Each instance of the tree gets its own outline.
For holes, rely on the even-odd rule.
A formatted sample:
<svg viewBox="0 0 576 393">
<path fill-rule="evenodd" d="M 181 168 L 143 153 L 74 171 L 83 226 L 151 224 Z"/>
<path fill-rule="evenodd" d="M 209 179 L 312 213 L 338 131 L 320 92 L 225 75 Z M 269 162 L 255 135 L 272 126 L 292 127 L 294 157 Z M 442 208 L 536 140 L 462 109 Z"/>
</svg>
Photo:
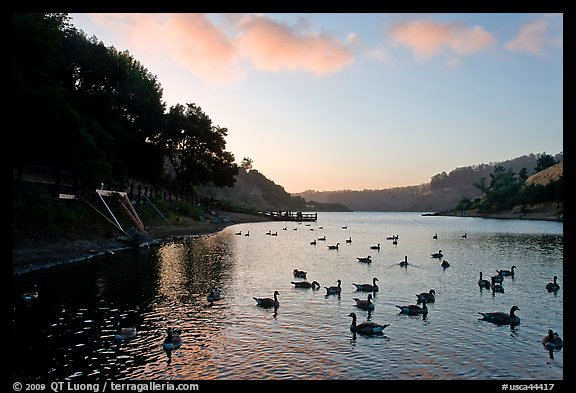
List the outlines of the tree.
<svg viewBox="0 0 576 393">
<path fill-rule="evenodd" d="M 552 166 L 556 164 L 557 164 L 553 156 L 550 155 L 545 153 L 542 153 L 537 159 L 537 163 L 535 168 L 535 172 L 539 172 Z"/>
<path fill-rule="evenodd" d="M 253 161 L 252 159 L 248 157 L 244 157 L 242 161 L 240 166 L 247 172 L 251 170 L 253 167 Z"/>
</svg>

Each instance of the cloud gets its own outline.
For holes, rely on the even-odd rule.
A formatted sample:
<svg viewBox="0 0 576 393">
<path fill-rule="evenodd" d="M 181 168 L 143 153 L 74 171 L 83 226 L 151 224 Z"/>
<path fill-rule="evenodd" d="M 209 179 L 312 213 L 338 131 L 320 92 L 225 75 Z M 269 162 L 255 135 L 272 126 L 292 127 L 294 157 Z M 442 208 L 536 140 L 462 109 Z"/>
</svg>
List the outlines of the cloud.
<svg viewBox="0 0 576 393">
<path fill-rule="evenodd" d="M 448 51 L 454 54 L 462 56 L 479 52 L 491 46 L 495 41 L 494 36 L 479 26 L 470 27 L 460 22 L 453 22 L 444 24 L 428 20 L 416 20 L 399 24 L 393 27 L 392 32 L 392 36 L 397 45 L 402 45 L 409 48 L 417 59 L 424 60 L 435 56 L 444 51 Z"/>
<path fill-rule="evenodd" d="M 240 55 L 250 60 L 256 68 L 269 71 L 290 70 L 300 70 L 309 71 L 319 75 L 329 74 L 339 70 L 353 60 L 352 54 L 342 42 L 330 36 L 309 31 L 303 23 L 294 27 L 260 16 L 251 15 L 243 19 L 239 26 L 240 30 L 235 40 Z"/>
<path fill-rule="evenodd" d="M 526 53 L 534 55 L 541 55 L 543 52 L 543 47 L 548 43 L 554 43 L 558 42 L 558 36 L 554 39 L 550 39 L 547 31 L 549 26 L 549 21 L 545 19 L 534 20 L 521 26 L 515 38 L 505 44 L 506 49 L 514 53 Z"/>
</svg>

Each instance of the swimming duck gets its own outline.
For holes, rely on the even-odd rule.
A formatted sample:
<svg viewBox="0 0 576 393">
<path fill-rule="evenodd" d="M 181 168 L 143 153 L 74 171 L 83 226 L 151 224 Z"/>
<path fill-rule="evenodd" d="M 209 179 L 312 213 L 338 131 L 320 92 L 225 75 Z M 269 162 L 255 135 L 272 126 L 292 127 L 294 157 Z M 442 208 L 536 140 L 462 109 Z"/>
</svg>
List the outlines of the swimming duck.
<svg viewBox="0 0 576 393">
<path fill-rule="evenodd" d="M 393 236 L 389 236 L 385 239 L 390 240 L 396 240 L 398 239 L 398 235 L 391 235 Z"/>
<path fill-rule="evenodd" d="M 358 291 L 371 292 L 377 292 L 379 289 L 378 285 L 375 282 L 379 280 L 375 277 L 373 279 L 373 284 L 357 284 L 353 283 L 354 287 L 355 286 Z"/>
<path fill-rule="evenodd" d="M 361 334 L 369 335 L 382 334 L 383 330 L 391 324 L 378 324 L 370 321 L 366 321 L 361 323 L 357 325 L 357 315 L 353 312 L 347 316 L 352 317 L 352 322 L 350 326 L 351 332 Z"/>
<path fill-rule="evenodd" d="M 438 235 L 436 233 L 433 237 L 433 239 L 438 239 Z"/>
<path fill-rule="evenodd" d="M 114 339 L 119 341 L 128 340 L 133 338 L 136 337 L 137 333 L 135 326 L 123 327 L 121 325 L 121 321 L 117 319 L 116 326 L 116 331 L 114 335 Z"/>
<path fill-rule="evenodd" d="M 492 312 L 486 313 L 478 312 L 483 317 L 478 320 L 482 320 L 501 325 L 516 325 L 520 324 L 520 318 L 515 315 L 515 311 L 520 309 L 515 305 L 511 307 L 511 308 L 509 313 L 499 312 Z"/>
<path fill-rule="evenodd" d="M 325 294 L 328 295 L 336 294 L 340 295 L 341 291 L 341 281 L 339 278 L 337 281 L 338 286 L 325 287 L 327 293 Z"/>
<path fill-rule="evenodd" d="M 221 296 L 221 289 L 219 288 L 211 288 L 207 293 L 207 300 L 209 303 L 213 303 L 215 301 L 220 300 Z"/>
<path fill-rule="evenodd" d="M 367 299 L 364 299 L 354 298 L 357 307 L 362 309 L 365 310 L 374 310 L 375 306 L 374 305 L 371 301 L 373 297 L 371 293 L 367 295 Z"/>
<path fill-rule="evenodd" d="M 316 240 L 314 240 L 309 243 L 312 245 L 316 245 L 317 244 Z"/>
<path fill-rule="evenodd" d="M 548 283 L 545 288 L 549 291 L 547 292 L 553 292 L 558 291 L 560 287 L 558 283 L 557 285 L 557 276 L 554 276 L 553 281 L 552 283 Z"/>
<path fill-rule="evenodd" d="M 505 276 L 514 276 L 515 273 L 514 270 L 517 267 L 513 265 L 511 268 L 511 270 L 495 270 L 500 274 L 498 275 Z"/>
<path fill-rule="evenodd" d="M 443 260 L 442 264 L 441 262 L 441 267 L 445 269 L 449 267 L 450 267 L 450 263 L 446 260 Z"/>
<path fill-rule="evenodd" d="M 416 295 L 417 297 L 417 303 L 421 303 L 426 300 L 426 303 L 431 303 L 435 302 L 435 290 L 430 288 L 429 292 L 424 292 Z"/>
<path fill-rule="evenodd" d="M 346 243 L 352 243 L 352 241 L 351 237 L 348 239 L 346 239 Z"/>
<path fill-rule="evenodd" d="M 183 341 L 181 337 L 181 329 L 176 329 L 169 327 L 167 330 L 167 334 L 163 342 L 163 350 L 169 351 L 177 349 L 181 346 Z"/>
<path fill-rule="evenodd" d="M 340 243 L 336 243 L 336 245 L 330 245 L 329 244 L 328 249 L 335 249 L 337 250 Z"/>
<path fill-rule="evenodd" d="M 250 235 L 249 231 L 247 231 L 244 236 L 249 236 Z"/>
<path fill-rule="evenodd" d="M 424 315 L 428 313 L 428 309 L 426 305 L 426 300 L 423 300 L 422 303 L 422 307 L 421 307 L 417 305 L 412 305 L 400 306 L 396 305 L 396 307 L 400 309 L 400 313 L 402 314 L 413 315 Z"/>
<path fill-rule="evenodd" d="M 494 280 L 494 282 L 499 283 L 503 283 L 503 276 L 500 272 L 495 276 L 493 276 Z"/>
<path fill-rule="evenodd" d="M 278 294 L 279 296 L 279 291 L 274 291 L 274 298 L 259 298 L 253 297 L 254 300 L 256 300 L 258 306 L 266 308 L 273 307 L 279 307 L 279 302 L 277 298 Z"/>
<path fill-rule="evenodd" d="M 550 350 L 553 349 L 561 349 L 563 346 L 563 341 L 559 334 L 550 329 L 547 335 L 543 337 L 542 342 L 542 343 L 546 348 Z"/>
<path fill-rule="evenodd" d="M 321 241 L 325 241 L 326 240 L 326 236 L 322 236 L 324 237 L 317 238 L 317 240 Z"/>
<path fill-rule="evenodd" d="M 21 300 L 25 302 L 31 302 L 37 300 L 39 295 L 38 290 L 38 286 L 36 285 L 33 286 L 34 290 L 30 292 L 26 292 L 21 294 L 20 297 Z"/>
<path fill-rule="evenodd" d="M 502 285 L 495 282 L 496 277 L 491 277 L 491 288 L 493 292 L 495 292 L 504 293 L 504 289 Z"/>
<path fill-rule="evenodd" d="M 301 270 L 295 269 L 294 269 L 293 273 L 294 277 L 301 278 L 306 278 L 307 272 Z"/>
<path fill-rule="evenodd" d="M 404 261 L 402 261 L 398 264 L 402 267 L 407 267 L 409 263 L 408 264 L 407 257 L 406 255 Z"/>
<path fill-rule="evenodd" d="M 467 238 L 467 234 L 465 232 L 462 236 L 462 238 Z"/>
<path fill-rule="evenodd" d="M 440 249 L 438 253 L 432 253 L 431 256 L 433 258 L 442 258 L 443 256 L 442 252 Z"/>
<path fill-rule="evenodd" d="M 372 262 L 371 257 L 372 256 L 369 256 L 365 257 L 357 257 L 357 259 L 359 262 L 370 263 Z"/>
<path fill-rule="evenodd" d="M 484 288 L 488 289 L 491 287 L 491 283 L 488 280 L 484 279 L 483 278 L 483 274 L 484 273 L 480 272 L 480 277 L 478 281 L 478 286 L 479 284 L 480 288 Z"/>
<path fill-rule="evenodd" d="M 369 248 L 376 250 L 380 250 L 380 243 L 376 244 L 378 245 L 374 245 Z"/>
<path fill-rule="evenodd" d="M 317 281 L 310 282 L 306 281 L 296 282 L 292 281 L 291 283 L 295 285 L 296 288 L 306 288 L 319 289 L 320 285 Z"/>
</svg>

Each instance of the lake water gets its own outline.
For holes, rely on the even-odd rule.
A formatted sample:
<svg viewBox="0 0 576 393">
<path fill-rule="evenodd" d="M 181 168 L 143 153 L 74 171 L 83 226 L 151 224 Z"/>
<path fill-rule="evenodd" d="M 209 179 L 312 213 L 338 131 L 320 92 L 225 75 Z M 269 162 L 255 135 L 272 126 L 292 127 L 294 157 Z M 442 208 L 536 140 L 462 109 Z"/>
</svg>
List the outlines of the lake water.
<svg viewBox="0 0 576 393">
<path fill-rule="evenodd" d="M 554 222 L 423 216 L 419 213 L 319 213 L 317 223 L 273 222 L 237 224 L 215 234 L 178 240 L 148 249 L 129 250 L 14 277 L 14 295 L 38 285 L 39 299 L 29 304 L 15 303 L 13 318 L 12 364 L 14 380 L 91 378 L 98 379 L 223 380 L 532 380 L 563 381 L 564 348 L 549 355 L 540 342 L 550 328 L 563 336 L 563 223 Z M 426 317 L 400 315 L 397 305 L 416 304 L 416 294 L 435 289 L 436 301 L 428 305 L 429 313 Z M 516 304 L 521 323 L 513 328 L 480 321 L 478 312 L 507 311 Z M 508 269 L 516 265 L 514 278 L 504 277 L 505 294 L 478 288 L 479 271 L 488 279 L 499 269 Z M 369 337 L 350 333 L 351 311 L 357 314 L 359 323 L 366 320 L 389 324 L 382 336 Z M 367 293 L 358 292 L 352 283 L 369 283 L 377 276 L 380 289 L 374 296 L 375 311 L 358 310 L 353 297 L 366 299 Z M 182 329 L 183 346 L 169 353 L 161 349 L 166 330 L 170 326 Z M 134 339 L 122 341 L 115 340 L 114 320 L 133 321 L 138 331 Z M 293 269 L 306 270 L 308 281 L 319 281 L 320 290 L 294 288 Z M 276 310 L 260 308 L 252 297 L 270 297 L 278 290 L 280 306 Z M 222 297 L 210 307 L 205 291 L 213 285 L 222 288 Z M 556 293 L 548 293 L 544 286 L 556 275 L 561 289 Z M 326 296 L 326 288 L 341 279 L 341 295 Z M 440 250 L 451 266 L 445 269 L 430 255 Z M 367 265 L 356 259 L 370 255 L 373 262 Z M 409 264 L 405 269 L 398 264 L 407 257 Z M 387 236 L 399 235 L 396 246 Z M 310 242 L 325 235 L 326 241 Z M 337 251 L 327 248 L 339 242 Z M 380 251 L 369 248 L 380 243 Z"/>
</svg>

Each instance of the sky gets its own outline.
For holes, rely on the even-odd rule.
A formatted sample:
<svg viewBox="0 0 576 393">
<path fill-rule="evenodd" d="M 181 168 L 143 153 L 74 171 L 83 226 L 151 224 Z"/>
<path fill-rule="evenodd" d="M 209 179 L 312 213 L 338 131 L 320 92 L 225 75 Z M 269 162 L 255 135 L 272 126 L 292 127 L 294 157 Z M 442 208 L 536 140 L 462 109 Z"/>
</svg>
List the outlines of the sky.
<svg viewBox="0 0 576 393">
<path fill-rule="evenodd" d="M 141 13 L 69 14 L 75 27 L 117 49 L 127 51 L 158 79 L 167 108 L 177 104 L 196 103 L 217 127 L 227 128 L 226 149 L 234 155 L 238 165 L 245 156 L 253 160 L 253 167 L 289 192 L 382 189 L 427 184 L 434 175 L 467 166 L 504 161 L 531 153 L 563 153 L 563 14 L 509 13 L 279 13 L 259 14 Z"/>
</svg>

